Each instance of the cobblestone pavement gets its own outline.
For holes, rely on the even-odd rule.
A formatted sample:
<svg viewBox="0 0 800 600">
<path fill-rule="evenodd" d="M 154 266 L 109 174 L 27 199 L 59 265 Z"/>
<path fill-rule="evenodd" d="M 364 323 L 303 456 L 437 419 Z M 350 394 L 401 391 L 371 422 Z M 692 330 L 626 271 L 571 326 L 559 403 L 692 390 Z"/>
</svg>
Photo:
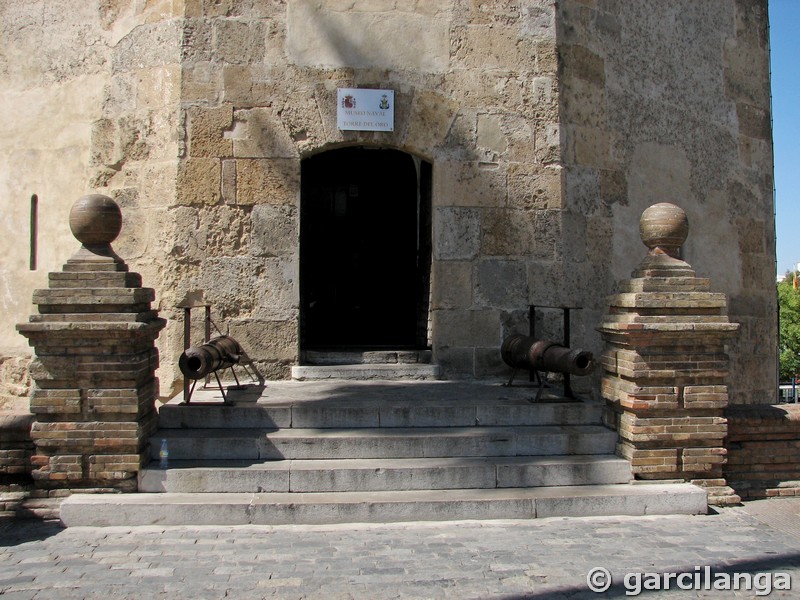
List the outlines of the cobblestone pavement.
<svg viewBox="0 0 800 600">
<path fill-rule="evenodd" d="M 800 498 L 753 502 L 708 516 L 561 518 L 523 521 L 387 524 L 383 525 L 91 528 L 62 529 L 56 522 L 7 521 L 0 524 L 0 595 L 5 599 L 166 598 L 174 599 L 265 598 L 383 599 L 388 598 L 483 598 L 522 599 L 625 597 L 639 587 L 670 585 L 667 592 L 642 591 L 642 596 L 674 598 L 706 597 L 719 598 L 760 597 L 769 587 L 784 587 L 788 580 L 779 573 L 787 573 L 794 587 L 800 591 Z M 587 576 L 594 567 L 608 568 L 614 581 L 607 593 L 593 593 L 588 587 Z M 713 588 L 735 578 L 735 573 L 743 574 L 739 591 L 720 591 Z M 682 580 L 647 577 L 650 572 L 689 574 Z M 770 597 L 798 597 L 799 591 L 773 589 Z M 751 589 L 746 591 L 745 573 L 750 575 Z M 701 589 L 683 590 L 679 587 L 697 586 Z"/>
</svg>

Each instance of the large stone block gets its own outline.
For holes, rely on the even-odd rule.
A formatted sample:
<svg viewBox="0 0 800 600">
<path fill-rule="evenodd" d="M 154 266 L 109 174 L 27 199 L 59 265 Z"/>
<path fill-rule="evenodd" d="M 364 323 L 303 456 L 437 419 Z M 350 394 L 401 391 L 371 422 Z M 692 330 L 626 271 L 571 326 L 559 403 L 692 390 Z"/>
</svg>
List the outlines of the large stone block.
<svg viewBox="0 0 800 600">
<path fill-rule="evenodd" d="M 472 307 L 473 281 L 473 263 L 469 261 L 448 261 L 434 261 L 432 268 L 432 282 L 431 309 L 467 309 Z"/>
<path fill-rule="evenodd" d="M 236 159 L 236 203 L 244 205 L 267 204 L 275 204 L 296 205 L 300 186 L 300 168 L 299 161 L 288 159 Z"/>
<path fill-rule="evenodd" d="M 443 345 L 438 345 L 434 340 L 433 351 L 433 356 L 436 363 L 441 366 L 443 378 L 454 379 L 474 377 L 475 364 L 474 353 L 474 347 Z"/>
<path fill-rule="evenodd" d="M 182 67 L 177 64 L 165 64 L 167 65 L 137 71 L 136 101 L 140 109 L 145 110 L 157 111 L 166 110 L 169 115 L 175 114 L 172 109 L 180 101 L 182 88 Z M 172 132 L 166 132 L 168 136 L 172 136 Z"/>
<path fill-rule="evenodd" d="M 246 64 L 226 64 L 222 66 L 222 97 L 225 103 L 229 103 L 238 107 L 247 107 L 259 104 L 255 97 L 255 76 L 257 69 L 254 65 Z"/>
<path fill-rule="evenodd" d="M 621 166 L 615 156 L 613 150 L 615 142 L 615 134 L 603 128 L 574 126 L 571 130 L 570 138 L 566 151 L 568 153 L 574 153 L 573 161 L 579 164 L 604 169 L 617 169 Z"/>
<path fill-rule="evenodd" d="M 474 354 L 474 375 L 478 378 L 497 378 L 504 377 L 508 374 L 509 368 L 502 359 L 498 346 L 493 346 L 486 348 L 476 348 Z"/>
<path fill-rule="evenodd" d="M 599 193 L 601 182 L 601 172 L 598 168 L 579 165 L 572 165 L 564 169 L 564 203 L 566 208 L 587 216 L 602 215 L 608 214 L 608 207 L 602 203 Z"/>
<path fill-rule="evenodd" d="M 176 196 L 177 204 L 190 205 L 204 204 L 209 205 L 217 205 L 221 199 L 221 162 L 215 158 L 191 158 L 180 162 L 178 169 L 176 188 Z"/>
<path fill-rule="evenodd" d="M 297 208 L 287 206 L 265 205 L 258 205 L 253 207 L 251 218 L 252 237 L 250 247 L 250 254 L 257 256 L 275 257 L 296 255 L 299 241 L 299 221 Z"/>
<path fill-rule="evenodd" d="M 737 103 L 736 107 L 736 111 L 739 123 L 739 130 L 742 135 L 758 139 L 767 140 L 771 140 L 772 131 L 769 108 L 762 108 L 743 103 Z"/>
<path fill-rule="evenodd" d="M 537 164 L 515 163 L 510 165 L 507 176 L 508 206 L 513 209 L 527 210 L 558 209 L 563 209 L 563 169 L 559 166 L 553 166 L 543 167 Z"/>
<path fill-rule="evenodd" d="M 570 121 L 577 125 L 589 127 L 604 128 L 608 126 L 608 118 L 606 108 L 606 94 L 604 86 L 592 81 L 576 77 L 570 77 L 564 82 L 565 94 L 570 100 Z"/>
<path fill-rule="evenodd" d="M 188 130 L 189 140 L 189 153 L 191 157 L 219 158 L 233 155 L 233 144 L 231 140 L 225 138 L 225 132 L 231 128 L 233 123 L 233 109 L 229 104 L 214 108 L 193 107 L 187 111 L 189 124 Z"/>
<path fill-rule="evenodd" d="M 115 121 L 111 119 L 103 118 L 92 123 L 91 138 L 92 151 L 90 160 L 92 165 L 113 165 L 119 163 L 122 159 L 118 145 L 118 136 L 117 127 Z"/>
<path fill-rule="evenodd" d="M 563 44 L 561 48 L 564 64 L 564 70 L 571 77 L 588 82 L 601 87 L 605 84 L 605 61 L 603 57 L 586 47 L 579 45 L 569 45 Z"/>
<path fill-rule="evenodd" d="M 0 357 L 0 410 L 24 411 L 27 406 L 27 398 L 30 392 L 30 368 L 32 359 L 28 356 L 15 357 Z"/>
<path fill-rule="evenodd" d="M 478 254 L 480 247 L 480 210 L 471 208 L 437 208 L 434 213 L 433 226 L 433 250 L 434 258 L 438 260 L 468 260 L 473 258 Z"/>
<path fill-rule="evenodd" d="M 273 108 L 264 107 L 236 111 L 233 129 L 225 136 L 233 142 L 234 156 L 242 158 L 293 158 L 297 156 L 297 152 L 294 141 L 290 137 L 284 126 L 282 119 L 277 116 Z"/>
<path fill-rule="evenodd" d="M 257 316 L 268 319 L 284 319 L 293 317 L 298 309 L 299 299 L 297 271 L 297 261 L 292 258 L 249 257 L 218 257 L 207 260 L 197 279 L 197 288 L 205 290 L 205 297 L 223 317 L 242 316 Z"/>
<path fill-rule="evenodd" d="M 551 260 L 555 258 L 560 240 L 561 228 L 557 211 L 536 211 L 501 209 L 491 209 L 483 212 L 481 251 L 486 256 L 528 256 L 534 259 Z"/>
<path fill-rule="evenodd" d="M 215 105 L 219 103 L 223 94 L 223 67 L 206 60 L 193 63 L 189 62 L 183 65 L 181 72 L 181 94 L 184 102 L 198 102 L 202 101 L 211 103 Z"/>
<path fill-rule="evenodd" d="M 535 141 L 537 136 L 536 129 L 539 125 L 532 120 L 523 115 L 505 113 L 500 115 L 494 114 L 482 114 L 478 116 L 477 132 L 478 132 L 477 144 L 480 155 L 485 162 L 492 162 L 502 158 L 512 163 L 533 164 L 538 162 L 537 147 Z"/>
<path fill-rule="evenodd" d="M 403 144 L 414 151 L 427 156 L 433 156 L 436 149 L 442 145 L 459 108 L 456 102 L 438 93 L 417 90 L 414 95 Z"/>
<path fill-rule="evenodd" d="M 263 60 L 265 52 L 265 41 L 266 35 L 264 22 L 257 20 L 215 19 L 214 24 L 214 30 L 213 34 L 214 46 L 213 59 L 227 64 L 250 63 L 256 63 Z"/>
<path fill-rule="evenodd" d="M 501 119 L 499 115 L 491 114 L 479 114 L 477 124 L 477 146 L 498 156 L 503 154 L 508 150 L 509 144 L 508 140 L 501 126 Z"/>
<path fill-rule="evenodd" d="M 476 268 L 474 286 L 474 306 L 484 308 L 502 308 L 511 309 L 528 306 L 529 302 L 529 293 L 525 261 L 519 260 L 490 259 L 479 261 Z"/>
<path fill-rule="evenodd" d="M 261 18 L 278 16 L 285 8 L 281 5 L 274 6 L 270 3 L 250 2 L 239 0 L 185 0 L 182 4 L 185 17 L 246 17 Z"/>
<path fill-rule="evenodd" d="M 298 89 L 285 100 L 280 107 L 280 114 L 281 122 L 289 136 L 297 145 L 298 150 L 304 153 L 318 149 L 321 145 L 340 142 L 345 139 L 352 141 L 362 141 L 365 134 L 352 132 L 355 137 L 345 138 L 336 128 L 336 90 L 325 85 L 315 84 L 308 84 Z M 372 141 L 372 137 L 368 137 L 367 141 Z M 391 135 L 389 134 L 374 134 L 378 135 Z"/>
<path fill-rule="evenodd" d="M 182 23 L 182 59 L 187 63 L 209 62 L 212 60 L 213 38 L 213 25 L 211 20 L 199 18 L 193 18 L 197 15 L 192 14 L 191 9 L 187 8 L 185 18 Z"/>
<path fill-rule="evenodd" d="M 212 207 L 177 207 L 169 210 L 169 217 L 175 225 L 174 232 L 170 237 L 171 245 L 167 252 L 183 261 L 200 263 L 211 257 L 243 255 L 246 251 L 251 237 L 251 222 L 248 216 L 248 207 L 230 206 L 214 206 Z"/>
<path fill-rule="evenodd" d="M 424 72 L 443 72 L 449 64 L 450 48 L 448 20 L 425 13 L 391 11 L 340 11 L 330 4 L 301 1 L 289 3 L 287 11 L 287 30 L 286 53 L 293 64 L 314 67 L 376 67 L 392 69 L 412 69 Z M 427 32 L 423 36 L 417 35 L 420 30 Z M 408 39 L 414 39 L 415 43 L 409 44 Z"/>
<path fill-rule="evenodd" d="M 434 174 L 434 196 L 437 206 L 476 207 L 505 207 L 507 194 L 506 185 L 506 174 L 497 164 L 484 167 L 472 161 L 445 161 L 437 164 Z"/>
<path fill-rule="evenodd" d="M 527 40 L 521 36 L 519 28 L 495 25 L 489 29 L 484 25 L 467 25 L 455 27 L 451 35 L 455 36 L 455 45 L 456 50 L 453 57 L 453 63 L 463 68 L 483 70 L 502 69 L 510 65 L 524 64 L 523 56 L 528 57 L 535 54 L 531 49 L 532 40 Z"/>
<path fill-rule="evenodd" d="M 532 112 L 543 113 L 552 109 L 552 96 L 547 107 L 541 105 L 544 95 L 542 78 L 535 78 L 537 85 L 521 73 L 503 70 L 493 71 L 479 71 L 467 69 L 460 69 L 447 74 L 447 82 L 452 98 L 460 103 L 460 115 L 475 112 L 485 112 L 489 107 L 515 113 L 531 114 Z M 460 134 L 450 138 L 459 138 L 463 141 L 474 140 L 474 135 L 466 134 L 466 130 Z M 453 143 L 448 143 L 445 150 L 450 151 Z M 535 109 L 528 104 L 536 104 Z"/>
<path fill-rule="evenodd" d="M 230 325 L 230 335 L 240 343 L 247 354 L 253 361 L 262 362 L 282 363 L 286 365 L 295 363 L 298 358 L 298 324 L 297 319 L 282 321 L 274 321 L 259 319 L 248 319 L 246 320 L 233 320 Z"/>
<path fill-rule="evenodd" d="M 500 311 L 494 310 L 471 310 L 467 311 L 455 310 L 435 310 L 432 315 L 432 325 L 437 339 L 447 340 L 448 346 L 459 347 L 500 347 L 501 341 L 501 334 Z"/>
<path fill-rule="evenodd" d="M 733 99 L 746 102 L 765 108 L 769 107 L 764 100 L 769 98 L 769 81 L 767 64 L 769 60 L 768 50 L 763 45 L 753 44 L 741 38 L 727 40 L 723 49 L 725 62 L 724 77 L 725 93 Z M 767 28 L 767 18 L 762 18 L 761 22 L 750 28 L 741 28 L 742 33 L 759 31 L 764 32 Z"/>
<path fill-rule="evenodd" d="M 115 47 L 112 62 L 113 72 L 123 72 L 137 68 L 158 67 L 169 64 L 176 64 L 180 62 L 183 34 L 179 20 L 165 20 L 157 23 L 143 24 L 135 28 L 127 35 L 119 41 Z"/>
</svg>

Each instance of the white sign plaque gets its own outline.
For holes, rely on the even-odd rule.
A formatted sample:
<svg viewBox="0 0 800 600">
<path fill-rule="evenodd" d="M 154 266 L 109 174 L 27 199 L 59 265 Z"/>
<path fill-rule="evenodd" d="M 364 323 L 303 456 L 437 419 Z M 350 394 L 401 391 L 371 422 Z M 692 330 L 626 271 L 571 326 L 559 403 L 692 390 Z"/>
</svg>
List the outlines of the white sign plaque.
<svg viewBox="0 0 800 600">
<path fill-rule="evenodd" d="M 339 130 L 364 131 L 393 131 L 394 125 L 394 91 L 385 89 L 338 88 L 337 93 L 337 126 Z"/>
</svg>

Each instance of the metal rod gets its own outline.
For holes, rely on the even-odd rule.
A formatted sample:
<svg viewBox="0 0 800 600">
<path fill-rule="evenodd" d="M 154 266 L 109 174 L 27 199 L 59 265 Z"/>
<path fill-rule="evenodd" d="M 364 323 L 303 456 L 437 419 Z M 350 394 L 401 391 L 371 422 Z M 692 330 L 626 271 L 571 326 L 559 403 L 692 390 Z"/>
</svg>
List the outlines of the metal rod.
<svg viewBox="0 0 800 600">
<path fill-rule="evenodd" d="M 37 269 L 38 247 L 38 194 L 32 194 L 30 201 L 30 260 L 29 267 L 31 271 L 35 271 Z"/>
<path fill-rule="evenodd" d="M 210 341 L 211 337 L 211 306 L 206 304 L 205 309 L 204 338 L 204 344 L 206 344 Z M 210 382 L 210 375 L 205 376 L 205 386 L 207 387 Z"/>
<path fill-rule="evenodd" d="M 571 347 L 570 342 L 570 308 L 564 306 L 563 311 L 564 346 Z M 574 398 L 571 386 L 569 373 L 563 373 L 564 387 L 564 395 L 569 398 Z"/>
<path fill-rule="evenodd" d="M 187 307 L 184 310 L 184 352 L 190 347 L 191 323 L 191 309 Z M 184 398 L 184 402 L 188 403 L 190 399 L 191 395 L 189 387 L 190 386 L 188 378 L 184 377 L 184 385 L 183 390 Z"/>
<path fill-rule="evenodd" d="M 531 338 L 536 339 L 535 330 L 535 311 L 536 307 L 533 305 L 529 305 L 529 334 Z M 538 373 L 533 369 L 529 369 L 529 381 L 534 382 L 538 377 Z"/>
<path fill-rule="evenodd" d="M 226 397 L 224 389 L 221 382 L 217 371 L 213 371 L 216 379 L 219 386 L 220 391 L 221 391 L 224 403 L 227 403 L 227 397 Z"/>
<path fill-rule="evenodd" d="M 513 381 L 517 373 L 517 368 L 513 368 L 512 373 L 508 382 L 505 386 L 510 387 L 513 385 Z"/>
<path fill-rule="evenodd" d="M 235 379 L 237 388 L 241 387 L 241 385 L 236 374 L 232 364 L 232 366 L 231 365 L 230 369 L 234 378 Z"/>
<path fill-rule="evenodd" d="M 196 384 L 198 382 L 196 380 L 192 381 L 191 387 L 188 391 L 188 399 L 187 396 L 184 396 L 184 400 L 186 404 L 189 404 Z M 188 382 L 187 380 L 187 384 L 188 386 Z"/>
</svg>

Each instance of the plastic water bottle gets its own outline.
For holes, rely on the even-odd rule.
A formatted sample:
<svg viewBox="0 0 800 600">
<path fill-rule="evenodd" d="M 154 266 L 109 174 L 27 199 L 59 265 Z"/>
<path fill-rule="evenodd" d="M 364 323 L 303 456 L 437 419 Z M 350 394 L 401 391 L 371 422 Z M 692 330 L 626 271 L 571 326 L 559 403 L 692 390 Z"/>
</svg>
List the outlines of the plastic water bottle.
<svg viewBox="0 0 800 600">
<path fill-rule="evenodd" d="M 166 438 L 161 440 L 161 445 L 159 453 L 160 463 L 160 469 L 168 469 L 168 460 L 169 454 L 168 447 Z"/>
</svg>

